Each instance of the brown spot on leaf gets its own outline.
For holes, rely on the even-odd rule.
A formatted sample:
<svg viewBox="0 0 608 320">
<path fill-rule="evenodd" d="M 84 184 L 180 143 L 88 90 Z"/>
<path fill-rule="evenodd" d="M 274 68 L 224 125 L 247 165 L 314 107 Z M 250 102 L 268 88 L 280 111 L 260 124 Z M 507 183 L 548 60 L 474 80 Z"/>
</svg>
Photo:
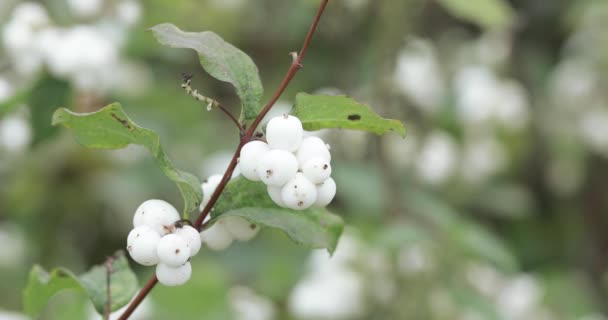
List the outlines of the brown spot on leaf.
<svg viewBox="0 0 608 320">
<path fill-rule="evenodd" d="M 358 114 L 352 114 L 347 116 L 348 120 L 353 121 L 357 121 L 361 119 L 361 116 Z"/>
</svg>

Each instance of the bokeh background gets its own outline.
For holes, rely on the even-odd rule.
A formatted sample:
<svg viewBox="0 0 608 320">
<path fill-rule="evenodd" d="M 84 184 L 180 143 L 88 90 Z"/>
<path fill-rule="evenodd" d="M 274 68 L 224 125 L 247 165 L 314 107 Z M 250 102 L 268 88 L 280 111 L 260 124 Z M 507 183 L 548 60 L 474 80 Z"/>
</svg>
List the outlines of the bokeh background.
<svg viewBox="0 0 608 320">
<path fill-rule="evenodd" d="M 193 260 L 193 278 L 187 285 L 175 288 L 157 287 L 132 319 L 314 319 L 601 320 L 608 314 L 608 76 L 608 0 L 508 1 L 497 11 L 490 0 L 331 0 L 303 67 L 282 98 L 276 112 L 288 110 L 297 92 L 345 93 L 369 104 L 383 116 L 402 120 L 408 129 L 407 139 L 336 130 L 318 133 L 332 145 L 334 174 L 339 193 L 329 209 L 343 216 L 348 226 L 334 257 L 297 246 L 281 233 L 265 228 L 253 242 L 236 244 L 222 253 L 205 251 Z M 0 319 L 27 319 L 21 312 L 21 292 L 32 264 L 38 263 L 48 269 L 60 265 L 81 273 L 125 245 L 135 207 L 148 198 L 161 198 L 181 206 L 178 190 L 157 168 L 145 150 L 133 147 L 117 151 L 87 150 L 77 144 L 69 131 L 51 127 L 50 116 L 59 105 L 84 113 L 118 100 L 138 124 L 158 131 L 168 153 L 178 167 L 202 178 L 222 171 L 238 141 L 237 133 L 220 112 L 208 112 L 180 90 L 181 73 L 194 73 L 193 86 L 238 112 L 238 101 L 230 85 L 217 82 L 203 72 L 193 51 L 162 48 L 145 29 L 169 21 L 188 31 L 212 30 L 244 50 L 258 64 L 268 99 L 291 62 L 287 52 L 298 50 L 319 2 L 311 0 L 63 0 L 29 1 L 1 0 L 0 5 Z M 53 299 L 41 319 L 99 319 L 84 295 L 66 291 Z M 472 16 L 459 12 L 458 3 L 475 3 L 477 14 Z M 133 265 L 142 283 L 154 270 Z"/>
</svg>

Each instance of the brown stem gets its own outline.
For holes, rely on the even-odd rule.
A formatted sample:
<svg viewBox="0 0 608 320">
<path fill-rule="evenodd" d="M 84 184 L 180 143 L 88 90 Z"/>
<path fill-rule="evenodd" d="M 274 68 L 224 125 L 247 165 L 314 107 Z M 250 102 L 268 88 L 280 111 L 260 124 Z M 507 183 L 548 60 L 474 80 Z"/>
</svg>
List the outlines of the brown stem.
<svg viewBox="0 0 608 320">
<path fill-rule="evenodd" d="M 320 5 L 299 53 L 295 55 L 291 64 L 284 78 L 270 100 L 254 120 L 252 124 L 241 138 L 228 167 L 225 172 L 221 180 L 206 206 L 203 209 L 193 226 L 200 230 L 204 220 L 208 215 L 226 186 L 236 167 L 239 155 L 242 148 L 253 136 L 257 127 L 285 90 L 298 71 L 302 68 L 302 61 L 306 53 L 318 24 L 328 2 L 328 0 L 323 0 Z M 157 281 L 156 276 L 153 276 L 130 304 L 119 320 L 126 320 L 152 289 Z"/>
</svg>

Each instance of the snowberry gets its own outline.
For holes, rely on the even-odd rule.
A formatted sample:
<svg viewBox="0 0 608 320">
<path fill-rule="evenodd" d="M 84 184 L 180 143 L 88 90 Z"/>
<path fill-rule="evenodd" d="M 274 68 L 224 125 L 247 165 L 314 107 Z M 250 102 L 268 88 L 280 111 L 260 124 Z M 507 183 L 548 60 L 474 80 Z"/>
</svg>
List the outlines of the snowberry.
<svg viewBox="0 0 608 320">
<path fill-rule="evenodd" d="M 320 207 L 324 207 L 328 205 L 333 199 L 336 193 L 336 183 L 331 177 L 326 180 L 320 184 L 316 186 L 317 190 L 317 199 L 315 205 Z"/>
<path fill-rule="evenodd" d="M 286 150 L 276 150 L 272 150 L 265 154 L 259 161 L 257 170 L 261 179 L 266 185 L 277 186 L 281 186 L 294 177 L 298 170 L 298 164 L 295 156 Z"/>
<path fill-rule="evenodd" d="M 180 219 L 178 211 L 170 204 L 162 200 L 153 199 L 146 201 L 139 206 L 136 211 L 133 218 L 133 223 L 134 227 L 145 225 L 149 226 L 161 235 L 169 233 L 172 229 L 175 222 Z"/>
<path fill-rule="evenodd" d="M 276 204 L 281 207 L 286 207 L 282 200 L 281 193 L 282 187 L 271 186 L 267 186 L 267 190 L 270 197 L 274 202 Z"/>
<path fill-rule="evenodd" d="M 294 152 L 299 148 L 302 141 L 303 133 L 303 129 L 302 124 L 298 118 L 286 114 L 274 118 L 269 121 L 266 128 L 266 136 L 270 149 L 280 149 L 292 152 Z"/>
<path fill-rule="evenodd" d="M 156 267 L 156 276 L 159 282 L 164 285 L 169 286 L 175 286 L 182 285 L 187 282 L 190 278 L 192 273 L 192 268 L 190 262 L 186 262 L 186 263 L 180 266 L 176 267 L 172 267 L 162 263 L 159 263 Z"/>
<path fill-rule="evenodd" d="M 173 267 L 177 267 L 187 262 L 190 257 L 190 249 L 187 242 L 181 237 L 175 234 L 170 234 L 161 238 L 159 242 L 158 241 L 157 253 L 160 263 Z"/>
<path fill-rule="evenodd" d="M 202 243 L 212 250 L 216 251 L 220 251 L 226 249 L 231 245 L 233 241 L 233 237 L 230 233 L 225 227 L 223 221 L 220 220 L 210 227 L 200 233 L 200 236 Z"/>
<path fill-rule="evenodd" d="M 190 257 L 195 256 L 199 251 L 201 247 L 201 241 L 199 232 L 193 227 L 188 225 L 183 226 L 175 229 L 174 233 L 182 238 L 187 243 L 190 250 Z"/>
<path fill-rule="evenodd" d="M 254 181 L 259 181 L 260 179 L 257 169 L 258 162 L 261 157 L 270 150 L 267 144 L 261 141 L 251 141 L 244 145 L 240 152 L 239 165 L 242 175 L 248 179 Z"/>
<path fill-rule="evenodd" d="M 302 167 L 302 172 L 312 183 L 316 184 L 321 183 L 330 177 L 332 169 L 330 163 L 322 157 L 315 157 L 309 159 Z"/>
<path fill-rule="evenodd" d="M 295 178 L 286 183 L 283 187 L 281 193 L 282 200 L 287 207 L 296 210 L 303 210 L 308 208 L 314 204 L 317 198 L 317 191 L 315 185 L 311 182 L 301 173 L 297 173 Z"/>
<path fill-rule="evenodd" d="M 135 262 L 146 266 L 150 266 L 158 263 L 159 259 L 157 255 L 157 247 L 161 238 L 159 234 L 155 230 L 148 226 L 143 225 L 133 229 L 129 234 L 127 238 L 127 250 Z"/>
<path fill-rule="evenodd" d="M 222 218 L 224 226 L 232 236 L 236 239 L 240 241 L 248 241 L 252 239 L 256 236 L 260 229 L 258 225 L 247 220 L 241 217 L 234 216 Z"/>
<path fill-rule="evenodd" d="M 221 181 L 221 180 L 223 176 L 218 174 L 214 175 L 211 175 L 203 184 L 202 182 L 201 186 L 203 194 L 203 198 L 199 207 L 201 211 L 206 206 L 210 199 L 213 193 Z"/>
<path fill-rule="evenodd" d="M 331 160 L 331 156 L 328 145 L 321 139 L 317 137 L 312 136 L 304 139 L 301 144 L 300 148 L 296 151 L 296 157 L 301 169 L 308 160 L 316 157 L 320 157 L 324 159 L 328 162 L 332 161 Z"/>
</svg>

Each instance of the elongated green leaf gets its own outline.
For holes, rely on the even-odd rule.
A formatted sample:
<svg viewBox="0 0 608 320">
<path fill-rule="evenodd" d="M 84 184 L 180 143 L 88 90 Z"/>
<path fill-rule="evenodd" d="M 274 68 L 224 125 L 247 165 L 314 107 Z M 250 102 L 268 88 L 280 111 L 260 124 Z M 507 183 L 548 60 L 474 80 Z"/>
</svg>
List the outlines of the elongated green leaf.
<svg viewBox="0 0 608 320">
<path fill-rule="evenodd" d="M 279 207 L 271 200 L 267 193 L 266 186 L 260 182 L 255 182 L 242 178 L 238 178 L 229 183 L 221 197 L 220 197 L 212 214 L 213 219 L 230 216 L 240 216 L 265 226 L 279 229 L 283 231 L 296 243 L 312 248 L 326 248 L 331 254 L 335 249 L 343 229 L 343 219 L 329 212 L 323 208 L 312 208 L 301 211 L 292 210 Z"/>
<path fill-rule="evenodd" d="M 181 193 L 184 200 L 184 213 L 186 214 L 196 209 L 202 199 L 202 192 L 199 180 L 191 174 L 176 169 L 162 149 L 159 136 L 153 131 L 139 126 L 132 121 L 123 110 L 120 104 L 115 103 L 107 106 L 94 113 L 86 113 L 78 114 L 64 108 L 56 110 L 53 116 L 53 125 L 62 125 L 73 130 L 78 142 L 86 147 L 93 148 L 118 149 L 123 148 L 130 144 L 137 144 L 145 147 L 151 152 L 160 168 L 168 178 L 175 182 Z"/>
<path fill-rule="evenodd" d="M 24 291 L 24 311 L 32 317 L 38 316 L 52 296 L 64 290 L 73 290 L 85 292 L 89 297 L 98 312 L 103 313 L 107 299 L 106 269 L 104 265 L 95 266 L 88 272 L 78 277 L 68 270 L 63 268 L 56 268 L 49 273 L 36 264 L 30 272 L 28 283 Z M 111 311 L 117 310 L 128 303 L 137 291 L 137 278 L 130 268 L 123 252 L 119 252 L 115 256 L 112 265 L 112 271 L 110 277 L 110 302 Z"/>
<path fill-rule="evenodd" d="M 312 95 L 304 93 L 299 93 L 296 97 L 295 105 L 292 114 L 300 119 L 303 125 L 306 130 L 317 130 L 325 128 L 338 128 L 368 131 L 380 135 L 390 132 L 395 132 L 405 137 L 406 132 L 405 128 L 401 122 L 397 120 L 387 119 L 382 118 L 367 106 L 356 101 L 351 98 L 344 96 Z"/>
<path fill-rule="evenodd" d="M 477 24 L 482 27 L 490 29 L 495 28 L 503 28 L 512 23 L 514 16 L 514 12 L 511 6 L 505 0 L 439 0 L 439 3 L 454 16 Z"/>
<path fill-rule="evenodd" d="M 210 31 L 200 32 L 184 32 L 173 24 L 163 23 L 150 29 L 160 44 L 176 48 L 187 48 L 195 50 L 198 54 L 201 65 L 210 75 L 218 80 L 231 83 L 236 89 L 237 93 L 241 100 L 243 108 L 241 118 L 247 120 L 255 118 L 261 109 L 260 101 L 263 94 L 263 89 L 257 67 L 249 56 L 234 46 L 226 42 L 218 35 Z"/>
</svg>

